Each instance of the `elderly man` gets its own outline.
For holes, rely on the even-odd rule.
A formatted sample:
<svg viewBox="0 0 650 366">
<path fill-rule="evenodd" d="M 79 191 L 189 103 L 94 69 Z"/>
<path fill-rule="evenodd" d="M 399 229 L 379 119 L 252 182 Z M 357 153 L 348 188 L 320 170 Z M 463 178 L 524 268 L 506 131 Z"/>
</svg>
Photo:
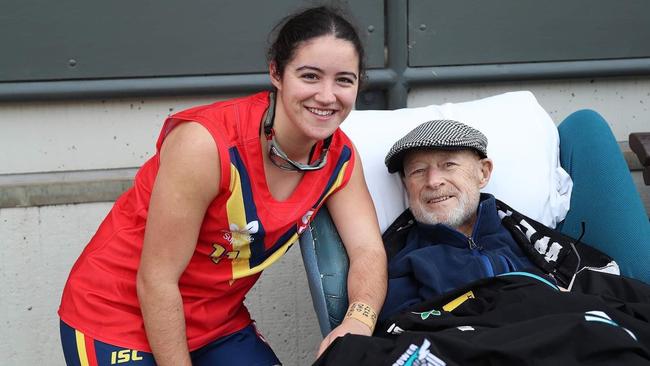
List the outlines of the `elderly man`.
<svg viewBox="0 0 650 366">
<path fill-rule="evenodd" d="M 395 313 L 421 301 L 463 286 L 476 280 L 509 272 L 522 271 L 544 274 L 556 272 L 555 267 L 571 249 L 570 239 L 518 213 L 489 194 L 479 192 L 488 184 L 494 164 L 487 156 L 487 139 L 480 131 L 459 122 L 448 120 L 435 120 L 420 125 L 394 144 L 386 156 L 385 163 L 390 173 L 399 172 L 407 192 L 410 209 L 403 213 L 383 235 L 389 258 L 389 281 L 387 297 L 379 320 L 384 320 Z M 588 251 L 589 260 L 606 266 L 610 259 L 588 249 L 580 248 Z M 562 268 L 565 273 L 569 270 L 575 272 L 577 263 L 570 258 Z M 545 233 L 537 238 L 537 243 L 530 243 L 531 235 L 541 231 Z"/>
<path fill-rule="evenodd" d="M 650 287 L 638 281 L 604 272 L 616 272 L 617 266 L 609 257 L 592 248 L 522 215 L 491 195 L 479 192 L 490 180 L 493 164 L 487 157 L 487 138 L 480 132 L 457 121 L 440 120 L 424 123 L 394 144 L 385 161 L 390 173 L 400 172 L 411 206 L 388 229 L 383 236 L 389 260 L 387 296 L 374 337 L 349 335 L 338 339 L 314 365 L 356 365 L 572 365 L 579 364 L 602 365 L 648 365 L 650 361 Z"/>
</svg>

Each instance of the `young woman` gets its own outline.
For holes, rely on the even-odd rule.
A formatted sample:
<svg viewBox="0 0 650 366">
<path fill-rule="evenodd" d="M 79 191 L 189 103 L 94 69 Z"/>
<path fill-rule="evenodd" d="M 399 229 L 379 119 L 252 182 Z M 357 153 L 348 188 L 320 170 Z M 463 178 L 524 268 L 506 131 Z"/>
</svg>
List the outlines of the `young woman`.
<svg viewBox="0 0 650 366">
<path fill-rule="evenodd" d="M 157 146 L 157 153 L 137 172 L 133 188 L 120 197 L 72 269 L 63 294 L 60 310 L 62 342 L 67 365 L 108 365 L 115 364 L 160 365 L 272 365 L 281 363 L 257 332 L 242 301 L 263 270 L 278 259 L 294 243 L 323 204 L 327 205 L 350 256 L 349 286 L 350 314 L 321 344 L 321 352 L 335 337 L 348 333 L 370 335 L 374 326 L 373 312 L 379 311 L 385 297 L 386 263 L 375 213 L 363 176 L 361 164 L 350 140 L 338 128 L 353 107 L 363 73 L 363 47 L 352 25 L 331 8 L 312 8 L 285 20 L 269 52 L 269 69 L 274 92 L 262 92 L 254 95 L 190 109 L 171 116 L 164 124 Z"/>
</svg>

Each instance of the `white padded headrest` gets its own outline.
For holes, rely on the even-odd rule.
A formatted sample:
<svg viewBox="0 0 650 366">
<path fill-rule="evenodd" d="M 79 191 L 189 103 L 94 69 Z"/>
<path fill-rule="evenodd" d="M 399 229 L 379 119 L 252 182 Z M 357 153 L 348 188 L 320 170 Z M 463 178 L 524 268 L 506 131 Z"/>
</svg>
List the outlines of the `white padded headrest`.
<svg viewBox="0 0 650 366">
<path fill-rule="evenodd" d="M 384 159 L 392 144 L 420 124 L 435 119 L 453 119 L 469 125 L 481 131 L 488 139 L 488 157 L 494 161 L 494 170 L 490 182 L 482 191 L 490 193 L 531 218 L 552 227 L 564 218 L 569 208 L 572 180 L 559 164 L 559 138 L 557 129 L 550 117 L 538 103 L 533 94 L 527 91 L 507 93 L 473 101 L 387 111 L 352 111 L 341 127 L 355 144 L 363 164 L 365 177 L 376 208 L 382 232 L 406 207 L 407 203 L 402 185 L 398 174 L 389 175 L 384 164 Z"/>
</svg>

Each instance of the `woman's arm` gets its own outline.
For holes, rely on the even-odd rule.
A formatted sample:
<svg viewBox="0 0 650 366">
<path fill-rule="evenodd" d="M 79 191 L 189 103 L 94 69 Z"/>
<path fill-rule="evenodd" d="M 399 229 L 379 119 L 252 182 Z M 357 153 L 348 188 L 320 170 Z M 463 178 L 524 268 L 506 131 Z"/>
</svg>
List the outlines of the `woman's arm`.
<svg viewBox="0 0 650 366">
<path fill-rule="evenodd" d="M 137 290 L 148 340 L 158 366 L 168 366 L 191 365 L 187 343 L 183 305 L 178 285 L 179 279 L 189 262 L 194 252 L 199 232 L 207 207 L 218 193 L 220 174 L 219 156 L 214 140 L 207 130 L 197 123 L 184 123 L 175 128 L 166 138 L 162 146 L 160 156 L 160 166 L 152 192 L 150 201 L 141 260 L 137 276 Z"/>
<path fill-rule="evenodd" d="M 359 154 L 355 153 L 356 159 L 353 173 L 347 185 L 328 199 L 327 206 L 339 234 L 343 242 L 350 260 L 350 265 L 348 273 L 348 293 L 349 303 L 359 302 L 370 305 L 377 314 L 382 307 L 386 292 L 387 280 L 387 271 L 386 256 L 381 237 L 375 209 L 364 178 Z M 322 341 L 318 352 L 319 356 L 335 338 L 350 333 L 368 335 L 372 333 L 370 327 L 357 319 L 346 317 L 340 325 L 336 328 Z"/>
</svg>

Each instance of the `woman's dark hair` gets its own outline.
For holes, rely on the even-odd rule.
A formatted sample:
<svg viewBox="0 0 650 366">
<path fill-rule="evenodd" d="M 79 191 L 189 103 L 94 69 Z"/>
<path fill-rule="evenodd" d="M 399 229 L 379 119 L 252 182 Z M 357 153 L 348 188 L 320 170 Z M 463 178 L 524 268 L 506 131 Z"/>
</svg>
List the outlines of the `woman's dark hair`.
<svg viewBox="0 0 650 366">
<path fill-rule="evenodd" d="M 285 18 L 273 29 L 278 33 L 268 51 L 267 56 L 269 62 L 274 62 L 279 76 L 283 75 L 286 66 L 294 56 L 296 50 L 301 43 L 320 36 L 332 35 L 339 39 L 346 40 L 352 43 L 359 57 L 359 81 L 363 80 L 365 76 L 364 49 L 356 28 L 345 18 L 340 10 L 329 6 L 321 6 L 305 10 Z"/>
</svg>

